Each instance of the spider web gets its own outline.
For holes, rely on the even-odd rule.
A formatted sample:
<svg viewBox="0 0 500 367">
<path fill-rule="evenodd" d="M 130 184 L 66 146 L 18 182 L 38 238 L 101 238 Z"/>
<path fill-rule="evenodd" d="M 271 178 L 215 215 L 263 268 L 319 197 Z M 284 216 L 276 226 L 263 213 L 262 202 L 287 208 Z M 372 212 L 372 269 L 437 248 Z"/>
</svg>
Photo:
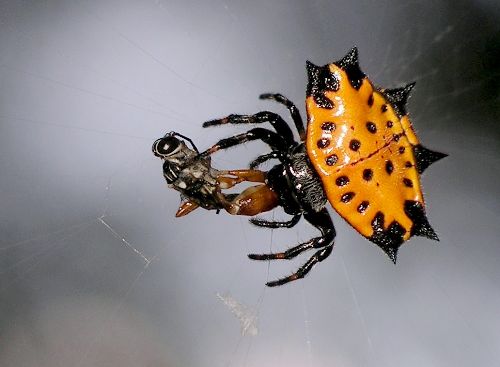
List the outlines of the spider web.
<svg viewBox="0 0 500 367">
<path fill-rule="evenodd" d="M 298 2 L 177 2 L 157 0 L 143 2 L 89 1 L 57 1 L 47 2 L 5 1 L 0 4 L 0 167 L 1 227 L 0 254 L 0 366 L 278 366 L 452 366 L 493 365 L 500 360 L 500 322 L 496 314 L 500 306 L 499 187 L 499 9 L 495 1 L 422 3 L 417 1 Z M 423 178 L 430 221 L 441 237 L 438 245 L 419 237 L 403 247 L 396 267 L 332 212 L 337 231 L 335 251 L 304 280 L 269 290 L 263 283 L 294 271 L 307 256 L 288 262 L 257 263 L 247 260 L 246 253 L 279 251 L 318 234 L 303 220 L 293 230 L 269 231 L 249 226 L 246 218 L 198 210 L 186 217 L 174 219 L 180 196 L 166 187 L 161 174 L 161 163 L 149 152 L 152 141 L 172 129 L 190 137 L 202 150 L 222 137 L 247 130 L 239 125 L 202 131 L 200 122 L 231 113 L 251 113 L 267 109 L 287 115 L 283 107 L 255 100 L 261 92 L 283 92 L 303 110 L 306 58 L 320 65 L 339 58 L 353 45 L 358 45 L 362 68 L 378 85 L 393 87 L 417 80 L 408 108 L 423 144 L 451 156 L 430 168 Z M 259 142 L 218 154 L 213 160 L 217 168 L 241 168 L 267 148 Z M 287 217 L 279 210 L 262 216 L 279 219 Z"/>
</svg>

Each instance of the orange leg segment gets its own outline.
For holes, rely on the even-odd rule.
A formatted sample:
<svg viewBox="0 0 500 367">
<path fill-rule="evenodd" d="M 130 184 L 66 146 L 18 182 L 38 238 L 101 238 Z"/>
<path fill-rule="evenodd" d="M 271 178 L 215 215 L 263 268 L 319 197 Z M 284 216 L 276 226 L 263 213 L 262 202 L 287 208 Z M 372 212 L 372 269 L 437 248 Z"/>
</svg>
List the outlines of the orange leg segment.
<svg viewBox="0 0 500 367">
<path fill-rule="evenodd" d="M 257 214 L 271 210 L 278 206 L 278 198 L 275 192 L 273 192 L 267 185 L 256 185 L 246 189 L 229 202 L 225 195 L 221 193 L 218 194 L 218 198 L 227 212 L 233 215 L 240 215 L 253 216 Z"/>
<path fill-rule="evenodd" d="M 217 179 L 221 188 L 226 189 L 230 188 L 241 182 L 245 181 L 252 182 L 265 182 L 266 173 L 259 170 L 243 169 L 245 170 L 236 170 L 224 171 Z M 236 176 L 234 177 L 228 177 L 227 175 Z"/>
<path fill-rule="evenodd" d="M 187 201 L 183 203 L 182 203 L 180 207 L 178 209 L 175 215 L 175 217 L 181 217 L 186 215 L 190 213 L 199 207 L 198 205 L 191 201 Z"/>
</svg>

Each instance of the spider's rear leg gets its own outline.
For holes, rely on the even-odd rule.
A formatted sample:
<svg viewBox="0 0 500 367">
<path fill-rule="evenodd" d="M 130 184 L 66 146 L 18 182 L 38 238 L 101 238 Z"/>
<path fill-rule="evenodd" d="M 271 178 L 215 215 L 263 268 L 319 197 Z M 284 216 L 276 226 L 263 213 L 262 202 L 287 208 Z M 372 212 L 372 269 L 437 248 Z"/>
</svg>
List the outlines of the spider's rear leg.
<svg viewBox="0 0 500 367">
<path fill-rule="evenodd" d="M 260 99 L 268 99 L 273 100 L 286 106 L 290 113 L 300 137 L 301 141 L 305 141 L 306 137 L 306 133 L 303 121 L 299 111 L 295 104 L 287 98 L 281 94 L 275 93 L 264 93 L 259 96 Z"/>
<path fill-rule="evenodd" d="M 301 218 L 301 214 L 296 214 L 288 221 L 281 222 L 279 221 L 269 221 L 261 219 L 255 218 L 251 218 L 250 221 L 253 224 L 257 226 L 275 229 L 280 228 L 291 228 L 295 226 Z"/>
<path fill-rule="evenodd" d="M 313 267 L 317 263 L 322 261 L 328 257 L 331 253 L 333 248 L 333 242 L 322 249 L 318 250 L 309 260 L 294 273 L 289 276 L 272 281 L 266 283 L 267 286 L 272 287 L 279 286 L 295 280 L 303 278 Z"/>
<path fill-rule="evenodd" d="M 293 134 L 290 128 L 286 122 L 278 114 L 268 111 L 263 111 L 257 113 L 253 115 L 242 115 L 232 114 L 226 117 L 221 119 L 217 119 L 205 122 L 202 126 L 207 127 L 220 125 L 227 124 L 252 124 L 269 122 L 280 136 L 289 144 L 294 144 L 294 139 Z"/>
<path fill-rule="evenodd" d="M 333 223 L 325 207 L 319 212 L 305 212 L 304 218 L 321 231 L 322 236 L 314 238 L 308 241 L 291 248 L 284 252 L 279 253 L 261 254 L 252 254 L 248 255 L 250 259 L 259 260 L 290 259 L 309 249 L 320 248 L 317 252 L 311 256 L 309 260 L 294 273 L 292 275 L 273 281 L 267 283 L 268 286 L 278 286 L 304 277 L 312 268 L 315 264 L 322 261 L 330 255 L 333 247 L 333 241 L 336 234 Z"/>
</svg>

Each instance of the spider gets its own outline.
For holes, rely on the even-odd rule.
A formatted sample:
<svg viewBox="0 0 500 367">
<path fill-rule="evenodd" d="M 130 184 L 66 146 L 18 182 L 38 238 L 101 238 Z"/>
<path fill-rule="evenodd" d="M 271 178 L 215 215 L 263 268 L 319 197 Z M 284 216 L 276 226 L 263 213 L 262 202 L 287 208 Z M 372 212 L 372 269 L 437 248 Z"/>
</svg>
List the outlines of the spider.
<svg viewBox="0 0 500 367">
<path fill-rule="evenodd" d="M 286 213 L 292 216 L 290 220 L 281 222 L 252 218 L 251 222 L 258 226 L 270 228 L 290 228 L 297 224 L 302 216 L 320 231 L 320 235 L 280 253 L 254 254 L 247 255 L 254 260 L 291 259 L 308 250 L 315 250 L 311 257 L 291 275 L 267 283 L 271 288 L 302 278 L 319 262 L 323 261 L 331 254 L 336 234 L 332 220 L 326 208 L 328 200 L 336 211 L 363 236 L 381 248 L 395 264 L 400 245 L 414 235 L 439 240 L 427 219 L 420 184 L 420 174 L 432 163 L 446 156 L 423 147 L 416 136 L 406 111 L 406 103 L 414 83 L 395 89 L 376 88 L 359 67 L 357 50 L 354 46 L 341 60 L 322 66 L 307 62 L 308 79 L 306 104 L 307 114 L 307 131 L 296 106 L 282 94 L 261 94 L 260 99 L 273 100 L 287 107 L 300 138 L 298 143 L 290 127 L 279 115 L 266 111 L 251 115 L 232 115 L 203 123 L 203 127 L 230 124 L 256 124 L 269 122 L 275 131 L 258 127 L 243 133 L 223 139 L 199 156 L 205 158 L 218 151 L 255 140 L 261 140 L 270 147 L 271 151 L 256 158 L 250 165 L 251 170 L 271 158 L 280 161 L 265 176 L 266 187 L 275 193 L 278 199 L 273 205 L 282 207 Z M 261 212 L 269 210 L 266 200 L 254 199 Z"/>
<path fill-rule="evenodd" d="M 200 153 L 192 140 L 185 136 L 176 132 L 170 132 L 154 142 L 152 148 L 153 154 L 163 160 L 163 174 L 165 179 L 170 187 L 180 192 L 182 202 L 176 213 L 176 217 L 187 215 L 199 207 L 209 210 L 215 210 L 219 212 L 222 208 L 234 215 L 247 215 L 252 216 L 264 210 L 267 204 L 270 208 L 276 206 L 277 196 L 264 183 L 266 173 L 255 169 L 221 171 L 212 167 L 210 157 Z M 223 194 L 221 190 L 230 188 L 244 181 L 261 183 L 248 188 L 238 194 Z M 181 138 L 192 144 L 190 149 Z M 258 209 L 256 212 L 255 202 L 259 202 Z"/>
</svg>

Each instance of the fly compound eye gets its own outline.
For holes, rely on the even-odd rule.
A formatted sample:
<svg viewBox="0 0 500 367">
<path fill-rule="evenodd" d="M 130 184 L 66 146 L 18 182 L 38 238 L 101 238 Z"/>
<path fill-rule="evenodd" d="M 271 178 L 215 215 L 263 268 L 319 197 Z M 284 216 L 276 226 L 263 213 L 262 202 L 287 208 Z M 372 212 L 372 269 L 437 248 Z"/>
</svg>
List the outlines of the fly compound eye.
<svg viewBox="0 0 500 367">
<path fill-rule="evenodd" d="M 152 148 L 153 154 L 161 158 L 164 158 L 172 155 L 176 153 L 180 150 L 181 145 L 179 139 L 171 136 L 167 136 L 154 141 Z"/>
</svg>

